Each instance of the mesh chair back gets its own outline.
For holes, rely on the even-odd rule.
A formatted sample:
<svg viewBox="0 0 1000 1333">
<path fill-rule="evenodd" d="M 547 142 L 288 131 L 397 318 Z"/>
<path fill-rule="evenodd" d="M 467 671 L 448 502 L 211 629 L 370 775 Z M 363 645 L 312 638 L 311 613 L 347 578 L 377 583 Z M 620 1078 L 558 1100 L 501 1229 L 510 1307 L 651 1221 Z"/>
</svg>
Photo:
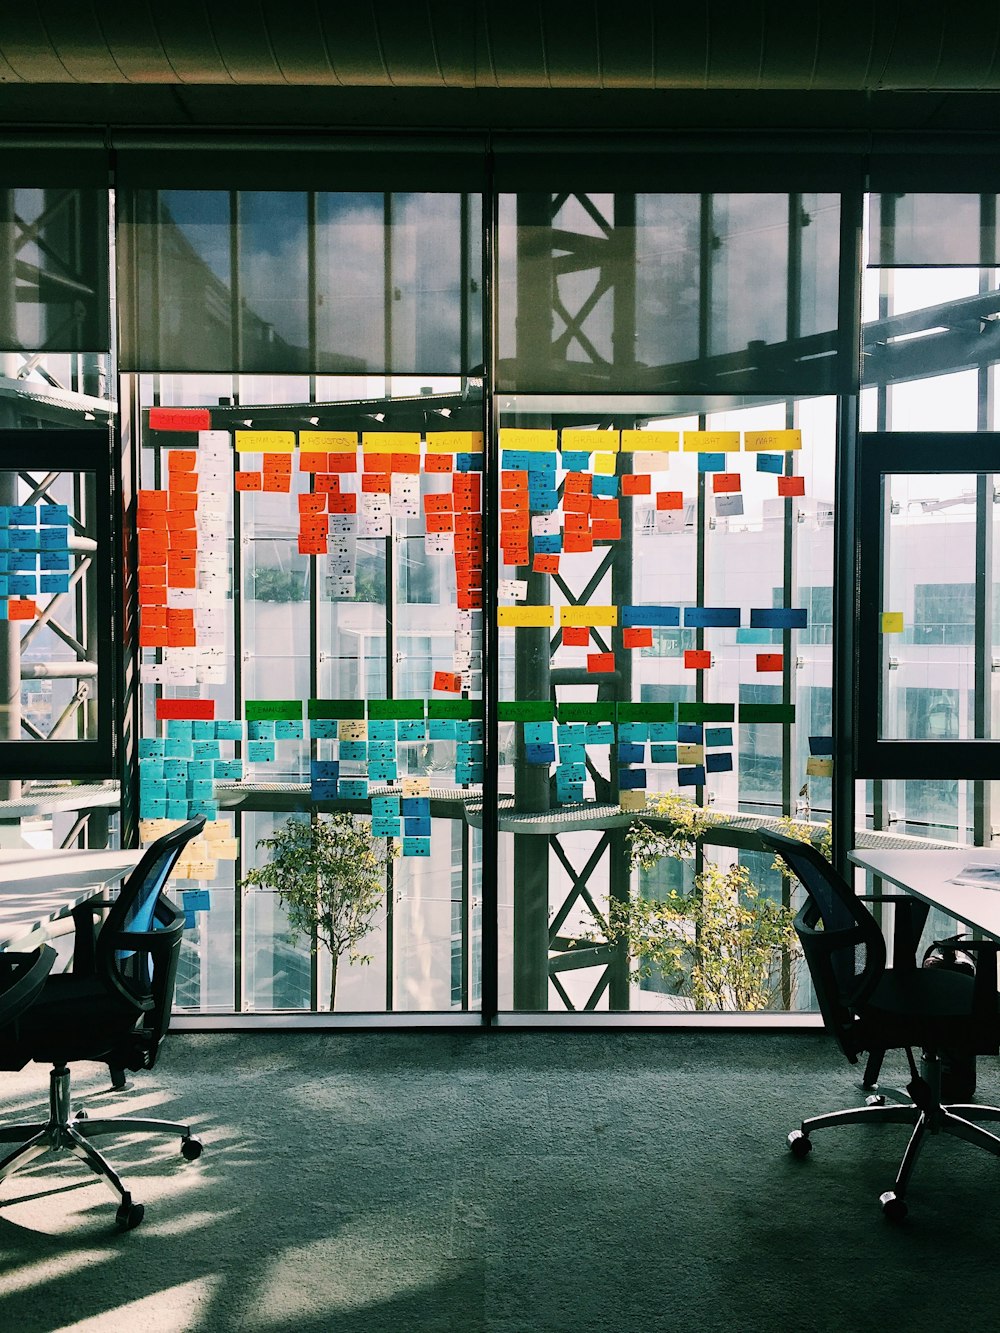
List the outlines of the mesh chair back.
<svg viewBox="0 0 1000 1333">
<path fill-rule="evenodd" d="M 794 923 L 813 982 L 817 999 L 827 1029 L 834 1034 L 850 1062 L 856 1062 L 859 1051 L 865 1049 L 856 1012 L 871 993 L 886 967 L 885 941 L 879 924 L 851 887 L 811 845 L 775 832 L 760 832 L 763 845 L 781 857 L 805 890 L 806 900 Z"/>
</svg>

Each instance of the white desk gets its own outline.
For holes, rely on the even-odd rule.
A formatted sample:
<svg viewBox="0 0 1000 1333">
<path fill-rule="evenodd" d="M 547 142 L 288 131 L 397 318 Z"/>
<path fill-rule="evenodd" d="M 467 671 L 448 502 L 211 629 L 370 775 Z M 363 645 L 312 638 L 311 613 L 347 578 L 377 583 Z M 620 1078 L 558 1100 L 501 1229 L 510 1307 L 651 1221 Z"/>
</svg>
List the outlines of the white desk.
<svg viewBox="0 0 1000 1333">
<path fill-rule="evenodd" d="M 143 851 L 68 850 L 46 851 L 18 849 L 0 851 L 0 949 L 25 942 L 30 949 L 45 939 L 51 923 L 70 914 L 76 905 L 101 895 L 120 880 L 139 862 Z"/>
<path fill-rule="evenodd" d="M 1000 939 L 1000 890 L 949 883 L 950 879 L 971 864 L 1000 865 L 1000 852 L 967 847 L 953 850 L 854 850 L 849 855 L 852 862 L 946 913 L 984 936 Z"/>
</svg>

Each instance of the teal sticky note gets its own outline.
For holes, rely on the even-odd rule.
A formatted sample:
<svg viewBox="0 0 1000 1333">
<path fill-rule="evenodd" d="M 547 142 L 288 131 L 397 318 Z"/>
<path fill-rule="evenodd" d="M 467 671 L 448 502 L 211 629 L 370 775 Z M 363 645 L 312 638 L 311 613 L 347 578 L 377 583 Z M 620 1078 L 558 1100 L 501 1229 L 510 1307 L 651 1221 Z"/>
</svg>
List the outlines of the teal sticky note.
<svg viewBox="0 0 1000 1333">
<path fill-rule="evenodd" d="M 310 734 L 313 739 L 336 739 L 338 735 L 338 722 L 334 719 L 311 719 L 309 724 Z"/>
<path fill-rule="evenodd" d="M 387 816 L 377 816 L 373 814 L 371 829 L 373 837 L 400 837 L 401 821 L 399 817 Z"/>
<path fill-rule="evenodd" d="M 457 740 L 480 741 L 484 740 L 484 723 L 480 718 L 471 720 L 459 721 L 455 722 L 456 730 L 456 736 Z"/>
<path fill-rule="evenodd" d="M 368 759 L 368 746 L 366 742 L 360 741 L 341 741 L 339 747 L 339 758 L 343 761 L 359 763 L 365 763 Z"/>
<path fill-rule="evenodd" d="M 426 724 L 424 720 L 415 720 L 401 719 L 396 723 L 397 731 L 397 738 L 400 742 L 405 741 L 418 741 L 426 738 Z"/>
<path fill-rule="evenodd" d="M 575 764 L 584 765 L 586 761 L 586 749 L 584 745 L 572 744 L 574 745 L 562 745 L 558 746 L 559 764 Z"/>
<path fill-rule="evenodd" d="M 192 758 L 197 759 L 216 759 L 221 758 L 221 743 L 216 740 L 192 740 Z"/>
<path fill-rule="evenodd" d="M 678 723 L 651 723 L 648 728 L 650 743 L 666 743 L 675 742 L 678 738 Z"/>
<path fill-rule="evenodd" d="M 215 760 L 213 766 L 213 775 L 216 780 L 231 781 L 241 781 L 244 775 L 243 770 L 243 762 L 239 760 Z"/>
<path fill-rule="evenodd" d="M 192 741 L 183 738 L 168 736 L 165 740 L 165 757 L 179 759 L 190 759 L 192 755 Z"/>
<path fill-rule="evenodd" d="M 33 597 L 37 592 L 37 579 L 35 575 L 18 573 L 8 575 L 8 595 L 15 597 Z"/>
<path fill-rule="evenodd" d="M 249 741 L 275 741 L 275 720 L 256 720 L 247 723 L 247 735 Z"/>
<path fill-rule="evenodd" d="M 625 744 L 644 744 L 649 738 L 649 724 L 632 722 L 619 725 L 619 742 Z"/>
<path fill-rule="evenodd" d="M 271 740 L 256 739 L 247 741 L 246 756 L 249 762 L 273 762 L 275 758 L 275 743 Z"/>
<path fill-rule="evenodd" d="M 44 504 L 38 507 L 38 521 L 40 525 L 61 527 L 65 530 L 69 522 L 69 514 L 68 507 L 63 504 Z"/>
<path fill-rule="evenodd" d="M 165 818 L 184 821 L 188 818 L 188 803 L 186 799 L 181 800 L 169 801 L 166 804 Z"/>
<path fill-rule="evenodd" d="M 144 784 L 148 779 L 164 779 L 164 762 L 162 758 L 141 758 L 139 760 L 139 771 L 141 780 Z"/>
<path fill-rule="evenodd" d="M 219 720 L 214 723 L 214 733 L 216 740 L 239 741 L 243 739 L 243 723 L 237 720 Z"/>
<path fill-rule="evenodd" d="M 276 720 L 274 726 L 275 740 L 295 740 L 304 738 L 303 722 L 299 720 Z"/>
<path fill-rule="evenodd" d="M 154 819 L 167 817 L 167 808 L 168 804 L 166 799 L 150 798 L 140 794 L 139 809 L 139 819 Z"/>
<path fill-rule="evenodd" d="M 191 781 L 187 783 L 187 798 L 190 800 L 211 800 L 213 793 L 213 783 L 212 779 L 200 779 L 196 781 Z"/>
<path fill-rule="evenodd" d="M 677 747 L 673 744 L 666 745 L 658 744 L 652 744 L 650 748 L 650 760 L 653 765 L 666 764 L 673 764 L 677 762 Z"/>
<path fill-rule="evenodd" d="M 402 852 L 403 857 L 430 857 L 431 838 L 418 837 L 403 837 Z"/>
<path fill-rule="evenodd" d="M 348 799 L 366 799 L 368 795 L 368 779 L 356 777 L 352 778 L 341 776 L 339 780 L 339 796 Z"/>
<path fill-rule="evenodd" d="M 552 744 L 553 723 L 549 722 L 542 723 L 536 722 L 527 722 L 522 724 L 523 728 L 523 735 L 525 744 Z"/>
<path fill-rule="evenodd" d="M 164 775 L 168 782 L 186 782 L 190 760 L 184 758 L 166 757 L 163 762 Z"/>
<path fill-rule="evenodd" d="M 559 723 L 557 727 L 557 743 L 561 746 L 575 744 L 586 744 L 586 725 L 582 723 Z"/>
<path fill-rule="evenodd" d="M 370 780 L 390 782 L 397 781 L 398 772 L 396 761 L 369 762 L 369 776 Z"/>
<path fill-rule="evenodd" d="M 196 740 L 210 740 L 215 739 L 216 735 L 215 729 L 216 725 L 215 721 L 196 720 L 192 722 L 192 738 Z"/>
<path fill-rule="evenodd" d="M 168 786 L 164 780 L 153 777 L 147 777 L 144 773 L 141 782 L 141 791 L 143 796 L 152 799 L 167 799 L 168 793 Z"/>
<path fill-rule="evenodd" d="M 181 738 L 190 739 L 193 734 L 193 724 L 191 720 L 175 719 L 169 719 L 166 724 L 166 734 L 168 738 Z"/>
<path fill-rule="evenodd" d="M 452 720 L 444 719 L 440 720 L 430 720 L 429 725 L 429 738 L 433 741 L 454 741 L 458 734 L 457 729 L 459 724 Z"/>
<path fill-rule="evenodd" d="M 398 794 L 388 795 L 383 795 L 372 797 L 371 805 L 373 815 L 396 817 L 400 815 L 401 805 L 401 798 Z"/>
<path fill-rule="evenodd" d="M 704 744 L 709 747 L 733 747 L 733 733 L 731 727 L 706 727 L 704 733 Z"/>
<path fill-rule="evenodd" d="M 164 741 L 158 738 L 141 738 L 139 741 L 138 752 L 140 760 L 144 759 L 163 759 L 165 754 Z"/>
<path fill-rule="evenodd" d="M 368 721 L 368 735 L 369 741 L 383 741 L 387 740 L 396 741 L 396 721 L 391 719 L 377 719 Z"/>
</svg>

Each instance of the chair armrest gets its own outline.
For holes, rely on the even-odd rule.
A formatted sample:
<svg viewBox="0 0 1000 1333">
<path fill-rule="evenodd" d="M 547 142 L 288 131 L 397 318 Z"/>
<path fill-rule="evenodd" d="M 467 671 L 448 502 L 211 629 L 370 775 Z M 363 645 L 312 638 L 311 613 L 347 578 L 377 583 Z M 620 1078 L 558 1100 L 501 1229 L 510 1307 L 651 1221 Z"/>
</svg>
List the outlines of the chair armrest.
<svg viewBox="0 0 1000 1333">
<path fill-rule="evenodd" d="M 57 957 L 56 951 L 47 945 L 43 945 L 31 953 L 0 953 L 0 1026 L 5 1026 L 15 1020 L 21 1011 L 33 1003 L 41 989 Z"/>
</svg>

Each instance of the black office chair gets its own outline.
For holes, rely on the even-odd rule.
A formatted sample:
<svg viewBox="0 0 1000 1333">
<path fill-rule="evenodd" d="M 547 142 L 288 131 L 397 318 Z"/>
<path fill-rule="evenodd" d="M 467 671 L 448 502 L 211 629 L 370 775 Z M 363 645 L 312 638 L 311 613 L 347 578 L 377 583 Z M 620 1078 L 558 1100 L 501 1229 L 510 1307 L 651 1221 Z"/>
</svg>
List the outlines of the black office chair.
<svg viewBox="0 0 1000 1333">
<path fill-rule="evenodd" d="M 152 844 L 122 886 L 117 900 L 86 903 L 74 912 L 76 931 L 72 971 L 43 978 L 33 1001 L 0 1026 L 0 1069 L 20 1069 L 30 1060 L 51 1063 L 49 1115 L 47 1122 L 0 1128 L 0 1142 L 21 1144 L 0 1162 L 0 1182 L 47 1151 L 70 1151 L 104 1180 L 120 1202 L 115 1219 L 124 1231 L 140 1224 L 145 1208 L 133 1200 L 118 1174 L 89 1140 L 112 1133 L 175 1133 L 181 1136 L 181 1153 L 189 1161 L 201 1156 L 202 1146 L 188 1125 L 148 1118 L 91 1119 L 81 1110 L 71 1120 L 69 1063 L 80 1060 L 106 1062 L 117 1085 L 116 1071 L 151 1069 L 168 1026 L 185 915 L 164 895 L 165 884 L 184 846 L 201 832 L 206 820 L 199 818 L 183 824 Z"/>
<path fill-rule="evenodd" d="M 875 1092 L 864 1106 L 809 1118 L 787 1136 L 794 1155 L 804 1159 L 812 1149 L 810 1135 L 816 1130 L 840 1125 L 890 1122 L 914 1126 L 892 1188 L 880 1196 L 881 1209 L 889 1220 L 901 1220 L 908 1213 L 905 1197 L 910 1177 L 927 1134 L 948 1133 L 1000 1156 L 1000 1138 L 972 1121 L 1000 1121 L 1000 1108 L 971 1103 L 976 1055 L 997 1053 L 1000 1048 L 1000 1012 L 997 993 L 996 941 L 968 941 L 961 945 L 979 959 L 975 977 L 952 969 L 917 967 L 916 948 L 927 914 L 926 906 L 907 894 L 875 895 L 862 899 L 812 846 L 777 833 L 760 832 L 763 846 L 780 856 L 805 889 L 806 900 L 794 921 L 825 1023 L 851 1064 L 869 1053 L 862 1086 Z M 905 1093 L 875 1087 L 884 1054 L 893 1048 L 905 1051 L 911 1076 Z M 896 912 L 893 967 L 888 967 L 886 942 L 878 922 L 865 904 L 869 901 L 893 902 Z M 919 1071 L 912 1051 L 922 1050 Z"/>
</svg>

